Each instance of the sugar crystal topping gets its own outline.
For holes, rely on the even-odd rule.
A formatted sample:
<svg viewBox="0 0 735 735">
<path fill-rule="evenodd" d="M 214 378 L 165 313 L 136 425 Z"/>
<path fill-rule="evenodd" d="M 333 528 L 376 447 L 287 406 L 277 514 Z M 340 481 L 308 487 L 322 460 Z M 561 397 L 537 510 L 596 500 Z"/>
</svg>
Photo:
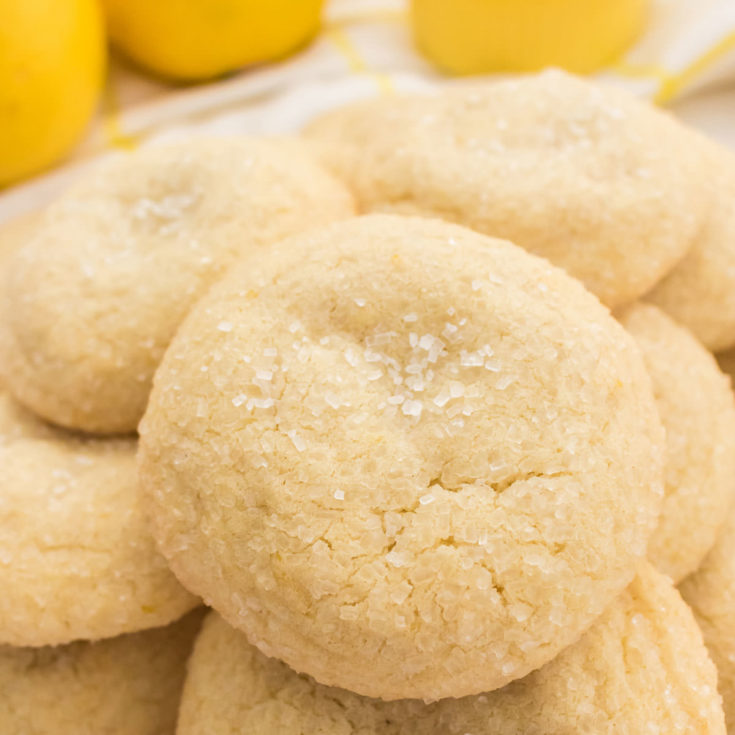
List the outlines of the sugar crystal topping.
<svg viewBox="0 0 735 735">
<path fill-rule="evenodd" d="M 354 373 L 350 376 L 338 371 L 323 374 L 304 399 L 304 404 L 316 419 L 326 411 L 343 411 L 352 408 L 356 380 L 360 394 L 373 384 L 368 394 L 374 396 L 373 408 L 355 408 L 344 416 L 353 426 L 363 423 L 373 411 L 384 412 L 415 424 L 429 414 L 447 418 L 438 428 L 439 434 L 452 435 L 465 427 L 465 418 L 470 417 L 486 403 L 483 393 L 494 388 L 491 382 L 484 390 L 480 387 L 484 379 L 477 371 L 496 375 L 494 390 L 504 391 L 516 380 L 513 375 L 506 373 L 491 344 L 487 343 L 472 348 L 466 347 L 464 328 L 469 321 L 451 307 L 446 311 L 451 320 L 444 323 L 439 335 L 421 329 L 404 331 L 404 325 L 420 324 L 417 313 L 410 312 L 397 318 L 395 325 L 378 324 L 359 341 L 345 341 L 344 337 L 325 335 L 313 338 L 304 333 L 301 321 L 291 321 L 287 330 L 296 338 L 282 354 L 274 347 L 263 347 L 256 355 L 242 355 L 242 360 L 252 368 L 251 384 L 257 392 L 239 390 L 231 399 L 233 407 L 251 411 L 277 408 L 290 360 L 306 364 L 322 351 L 337 352 Z M 288 435 L 297 451 L 304 451 L 308 445 L 309 430 L 301 434 L 289 429 Z M 230 321 L 219 321 L 218 331 L 229 332 L 234 328 Z M 355 308 L 364 308 L 355 299 Z"/>
</svg>

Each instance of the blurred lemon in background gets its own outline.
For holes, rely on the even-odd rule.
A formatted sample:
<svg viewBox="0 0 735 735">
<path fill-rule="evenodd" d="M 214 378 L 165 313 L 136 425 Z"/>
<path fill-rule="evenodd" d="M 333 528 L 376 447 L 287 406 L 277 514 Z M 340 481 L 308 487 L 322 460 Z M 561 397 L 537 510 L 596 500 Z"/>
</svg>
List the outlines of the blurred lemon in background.
<svg viewBox="0 0 735 735">
<path fill-rule="evenodd" d="M 458 75 L 496 71 L 531 71 L 555 65 L 579 73 L 591 72 L 620 55 L 643 31 L 649 0 L 451 0 L 412 0 L 412 20 L 416 41 L 423 52 L 442 68 Z"/>
<path fill-rule="evenodd" d="M 252 63 L 272 60 L 285 55 L 310 39 L 319 28 L 323 0 L 103 0 L 107 16 L 110 35 L 119 48 L 141 65 L 163 76 L 185 80 L 196 80 L 210 78 Z"/>
<path fill-rule="evenodd" d="M 106 49 L 101 12 L 96 0 L 0 0 L 0 186 L 30 175 L 57 161 L 80 137 L 95 108 L 103 81 Z"/>
</svg>

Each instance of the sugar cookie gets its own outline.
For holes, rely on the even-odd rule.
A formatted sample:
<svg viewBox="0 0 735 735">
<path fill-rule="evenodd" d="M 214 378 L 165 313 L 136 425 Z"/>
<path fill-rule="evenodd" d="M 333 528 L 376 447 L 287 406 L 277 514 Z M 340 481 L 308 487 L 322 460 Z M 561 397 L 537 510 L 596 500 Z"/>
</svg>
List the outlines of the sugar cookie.
<svg viewBox="0 0 735 735">
<path fill-rule="evenodd" d="M 657 567 L 677 581 L 696 569 L 714 543 L 735 499 L 735 402 L 728 378 L 720 371 L 714 358 L 686 330 L 675 323 L 654 305 L 636 304 L 621 314 L 620 321 L 636 340 L 650 374 L 659 412 L 666 433 L 667 455 L 665 477 L 665 496 L 660 523 L 649 544 L 649 557 Z"/>
<path fill-rule="evenodd" d="M 706 204 L 704 181 L 707 174 L 693 148 L 688 131 L 668 115 L 616 88 L 600 87 L 558 70 L 513 80 L 444 90 L 433 96 L 382 99 L 334 113 L 312 124 L 306 134 L 324 144 L 325 160 L 352 186 L 363 211 L 386 211 L 439 216 L 493 236 L 504 237 L 568 270 L 611 307 L 631 302 L 648 290 L 685 255 L 701 225 Z"/>
<path fill-rule="evenodd" d="M 140 503 L 135 460 L 136 443 L 131 440 L 82 440 L 38 421 L 0 392 L 0 546 L 0 643 L 22 646 L 53 645 L 79 639 L 95 639 L 167 624 L 197 605 L 197 599 L 182 588 L 155 547 Z"/>
<path fill-rule="evenodd" d="M 723 699 L 727 724 L 730 732 L 735 732 L 735 514 L 731 513 L 725 526 L 715 545 L 698 570 L 680 584 L 680 590 L 685 600 L 691 607 L 702 630 L 705 642 L 718 670 L 718 686 Z"/>
<path fill-rule="evenodd" d="M 348 691 L 319 685 L 307 676 L 296 674 L 276 659 L 268 659 L 247 643 L 245 636 L 231 628 L 214 612 L 206 619 L 192 655 L 181 704 L 178 735 L 421 735 L 610 735 L 654 733 L 670 735 L 725 734 L 724 719 L 714 670 L 691 613 L 667 579 L 647 565 L 629 587 L 581 639 L 537 672 L 496 692 L 456 700 L 448 699 L 430 705 L 414 700 L 387 702 L 361 697 Z"/>
<path fill-rule="evenodd" d="M 0 647 L 0 731 L 9 735 L 174 735 L 179 700 L 185 674 L 185 664 L 201 621 L 201 611 L 195 611 L 173 625 L 92 643 L 80 642 L 58 647 L 26 648 Z"/>
<path fill-rule="evenodd" d="M 542 665 L 577 637 L 630 581 L 657 521 L 662 495 L 663 437 L 648 377 L 633 340 L 583 287 L 549 264 L 507 243 L 437 220 L 374 214 L 292 239 L 232 270 L 189 315 L 163 360 L 142 427 L 140 476 L 150 502 L 155 536 L 177 575 L 264 651 L 325 683 L 384 698 L 460 696 L 494 689 Z"/>
<path fill-rule="evenodd" d="M 735 227 L 735 156 L 721 147 L 708 144 L 703 146 L 703 155 L 707 163 L 709 195 L 712 202 L 709 216 L 703 229 L 695 240 L 694 245 L 684 258 L 653 290 L 645 299 L 658 305 L 695 334 L 701 342 L 715 352 L 735 345 Z"/>
<path fill-rule="evenodd" d="M 0 371 L 14 396 L 44 418 L 63 426 L 99 433 L 133 432 L 145 408 L 152 374 L 179 323 L 192 305 L 238 256 L 284 236 L 352 214 L 353 202 L 343 185 L 323 170 L 300 145 L 252 139 L 212 139 L 144 149 L 102 165 L 53 204 L 42 218 L 35 235 L 8 264 L 0 306 Z"/>
</svg>

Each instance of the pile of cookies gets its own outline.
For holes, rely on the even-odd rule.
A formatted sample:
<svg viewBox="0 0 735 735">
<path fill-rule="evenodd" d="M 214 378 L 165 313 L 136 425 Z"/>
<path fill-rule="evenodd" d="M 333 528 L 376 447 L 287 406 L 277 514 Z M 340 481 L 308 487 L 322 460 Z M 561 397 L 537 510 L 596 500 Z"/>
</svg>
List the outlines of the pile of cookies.
<svg viewBox="0 0 735 735">
<path fill-rule="evenodd" d="M 433 95 L 378 99 L 335 111 L 314 122 L 299 140 L 210 139 L 149 148 L 112 159 L 66 192 L 0 252 L 0 451 L 5 470 L 0 503 L 0 730 L 17 735 L 499 735 L 726 733 L 735 730 L 735 405 L 727 371 L 735 358 L 735 235 L 735 163 L 731 155 L 651 106 L 554 70 L 518 80 L 448 88 Z"/>
</svg>

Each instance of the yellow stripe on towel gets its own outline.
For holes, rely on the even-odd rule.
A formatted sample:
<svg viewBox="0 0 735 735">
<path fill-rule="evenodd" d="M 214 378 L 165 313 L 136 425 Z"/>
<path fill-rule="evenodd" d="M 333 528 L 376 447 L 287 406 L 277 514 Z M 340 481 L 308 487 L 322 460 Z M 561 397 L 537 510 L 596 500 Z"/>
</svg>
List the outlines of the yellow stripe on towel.
<svg viewBox="0 0 735 735">
<path fill-rule="evenodd" d="M 673 99 L 695 78 L 701 74 L 717 60 L 735 48 L 735 31 L 725 37 L 677 74 L 673 74 L 663 81 L 653 100 L 660 104 L 665 104 Z"/>
<path fill-rule="evenodd" d="M 324 32 L 325 36 L 330 39 L 346 61 L 350 72 L 357 74 L 366 74 L 375 79 L 381 94 L 388 95 L 395 93 L 392 81 L 388 74 L 371 70 L 344 28 L 339 25 L 332 24 L 325 27 Z"/>
<path fill-rule="evenodd" d="M 107 145 L 111 147 L 126 150 L 132 150 L 138 147 L 139 141 L 136 136 L 124 133 L 121 126 L 119 97 L 112 78 L 110 74 L 104 87 L 102 105 L 102 128 Z"/>
</svg>

